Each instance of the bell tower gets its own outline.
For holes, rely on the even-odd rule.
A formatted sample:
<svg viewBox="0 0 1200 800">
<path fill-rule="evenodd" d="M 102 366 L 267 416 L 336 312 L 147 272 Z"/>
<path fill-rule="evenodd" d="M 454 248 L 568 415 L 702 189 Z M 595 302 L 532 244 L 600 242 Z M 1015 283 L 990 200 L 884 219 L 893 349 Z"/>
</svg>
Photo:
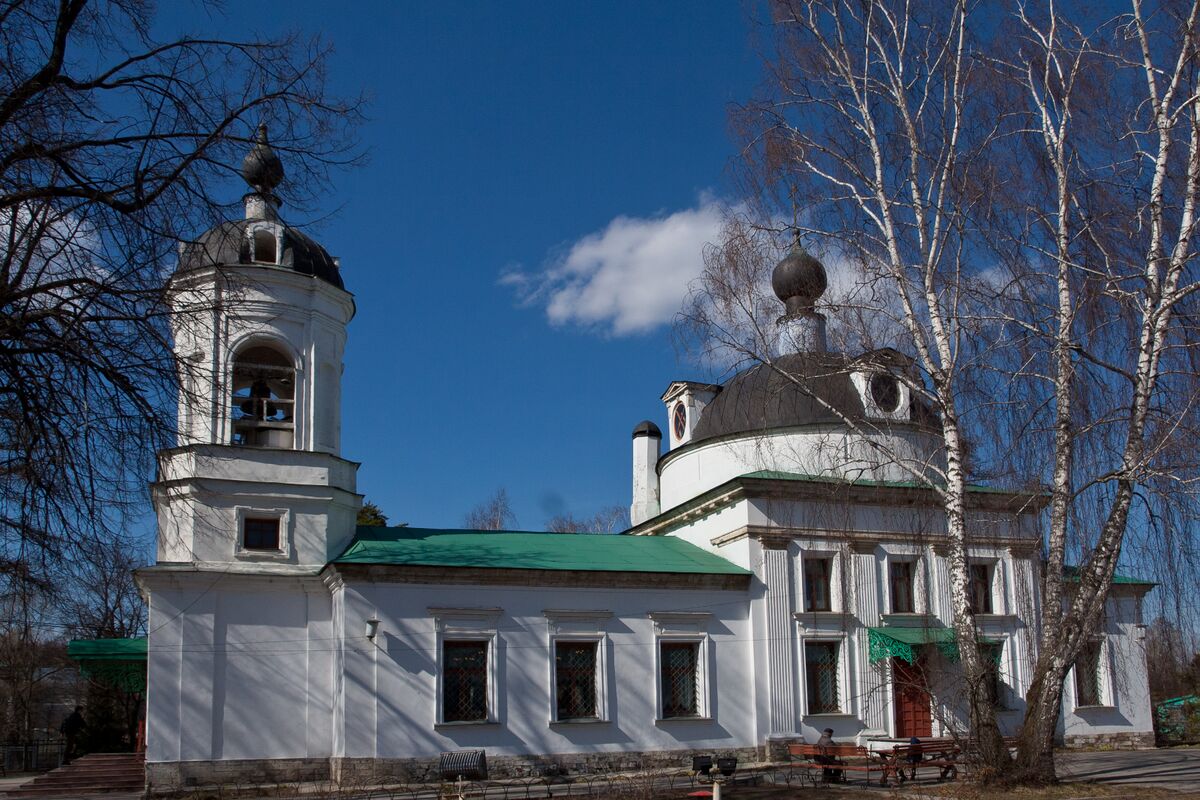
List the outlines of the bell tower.
<svg viewBox="0 0 1200 800">
<path fill-rule="evenodd" d="M 220 224 L 180 248 L 179 265 L 169 284 L 174 345 L 180 367 L 177 447 L 162 452 L 154 496 L 159 523 L 158 562 L 229 568 L 312 571 L 336 556 L 352 535 L 360 498 L 355 491 L 356 464 L 340 459 L 341 377 L 347 326 L 354 314 L 354 299 L 343 287 L 339 261 L 309 236 L 281 221 L 276 190 L 284 178 L 283 164 L 269 144 L 266 126 L 260 126 L 240 171 L 250 190 L 243 198 L 244 218 Z"/>
</svg>

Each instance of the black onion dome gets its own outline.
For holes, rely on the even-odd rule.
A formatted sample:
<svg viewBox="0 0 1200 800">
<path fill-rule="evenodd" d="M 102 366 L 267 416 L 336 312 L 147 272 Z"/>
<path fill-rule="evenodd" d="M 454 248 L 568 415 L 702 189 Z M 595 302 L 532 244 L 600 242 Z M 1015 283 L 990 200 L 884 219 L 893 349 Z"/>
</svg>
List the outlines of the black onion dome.
<svg viewBox="0 0 1200 800">
<path fill-rule="evenodd" d="M 828 286 L 826 271 L 822 263 L 803 249 L 797 241 L 786 256 L 777 264 L 772 275 L 772 288 L 779 299 L 785 304 L 788 315 L 811 311 L 816 300 L 824 293 Z"/>
<path fill-rule="evenodd" d="M 768 430 L 819 424 L 844 426 L 845 420 L 866 422 L 869 428 L 878 427 L 878 420 L 867 420 L 862 398 L 851 377 L 853 371 L 893 371 L 898 366 L 886 360 L 887 353 L 870 353 L 853 360 L 842 353 L 814 352 L 785 355 L 775 360 L 774 366 L 757 365 L 734 376 L 704 409 L 693 433 L 692 441 L 739 434 L 760 434 Z M 935 427 L 936 415 L 926 404 L 915 399 L 910 404 L 909 421 L 925 427 Z M 795 378 L 804 388 L 799 387 L 791 378 Z"/>
<path fill-rule="evenodd" d="M 661 431 L 656 424 L 648 420 L 644 420 L 637 425 L 633 430 L 632 437 L 637 438 L 644 436 L 661 439 L 662 435 Z"/>
<path fill-rule="evenodd" d="M 211 266 L 248 265 L 257 264 L 251 258 L 250 239 L 246 232 L 248 227 L 262 221 L 252 219 L 225 222 L 206 232 L 196 241 L 185 245 L 179 261 L 178 271 Z M 297 229 L 283 226 L 282 247 L 276 267 L 285 268 L 301 274 L 314 276 L 342 289 L 344 285 L 336 262 L 321 245 Z"/>
<path fill-rule="evenodd" d="M 256 143 L 242 161 L 241 174 L 245 181 L 258 192 L 269 194 L 283 180 L 284 174 L 282 162 L 268 143 L 266 124 L 260 124 L 255 137 Z"/>
</svg>

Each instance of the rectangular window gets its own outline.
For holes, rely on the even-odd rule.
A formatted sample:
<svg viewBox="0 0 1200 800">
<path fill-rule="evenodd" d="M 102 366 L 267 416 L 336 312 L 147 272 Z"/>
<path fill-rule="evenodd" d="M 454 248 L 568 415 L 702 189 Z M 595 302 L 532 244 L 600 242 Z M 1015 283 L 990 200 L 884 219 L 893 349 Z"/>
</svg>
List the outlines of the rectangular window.
<svg viewBox="0 0 1200 800">
<path fill-rule="evenodd" d="M 488 688 L 487 683 L 489 642 L 485 640 L 448 640 L 443 643 L 443 675 L 442 718 L 444 722 L 479 722 L 488 720 Z"/>
<path fill-rule="evenodd" d="M 839 677 L 839 642 L 805 642 L 804 647 L 807 690 L 807 714 L 840 713 Z"/>
<path fill-rule="evenodd" d="M 598 719 L 597 700 L 597 641 L 573 642 L 560 641 L 555 644 L 556 709 L 558 721 L 577 719 Z"/>
<path fill-rule="evenodd" d="M 1100 663 L 1102 646 L 1100 641 L 1094 640 L 1086 643 L 1075 660 L 1074 667 L 1074 675 L 1077 706 L 1097 706 L 1102 705 L 1100 680 Z"/>
<path fill-rule="evenodd" d="M 662 718 L 689 717 L 699 716 L 698 687 L 699 642 L 667 642 L 660 642 L 660 659 L 662 702 Z"/>
<path fill-rule="evenodd" d="M 993 614 L 992 591 L 992 585 L 993 567 L 988 564 L 971 564 L 969 568 L 969 580 L 968 589 L 969 599 L 973 613 L 978 614 Z"/>
<path fill-rule="evenodd" d="M 994 707 L 1000 707 L 1003 700 L 1000 671 L 1003 649 L 1003 645 L 999 643 L 982 643 L 979 649 L 985 672 L 985 676 L 982 686 L 983 700 Z"/>
<path fill-rule="evenodd" d="M 890 607 L 891 613 L 913 613 L 915 609 L 914 598 L 913 573 L 913 562 L 907 561 L 889 561 Z"/>
<path fill-rule="evenodd" d="M 805 610 L 811 612 L 824 612 L 831 611 L 831 584 L 832 558 L 812 558 L 806 557 L 803 562 L 805 601 Z"/>
<path fill-rule="evenodd" d="M 243 548 L 247 550 L 266 550 L 275 551 L 279 550 L 280 534 L 280 519 L 276 517 L 262 518 L 246 517 L 243 521 Z"/>
</svg>

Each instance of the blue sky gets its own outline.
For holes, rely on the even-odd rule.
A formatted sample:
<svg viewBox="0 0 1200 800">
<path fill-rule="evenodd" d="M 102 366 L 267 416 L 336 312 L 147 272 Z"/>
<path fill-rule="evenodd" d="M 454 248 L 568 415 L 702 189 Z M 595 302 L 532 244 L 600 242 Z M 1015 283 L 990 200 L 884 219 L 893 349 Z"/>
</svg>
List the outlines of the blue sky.
<svg viewBox="0 0 1200 800">
<path fill-rule="evenodd" d="M 644 417 L 665 424 L 659 397 L 671 378 L 710 377 L 673 350 L 668 325 L 717 223 L 714 200 L 724 197 L 733 145 L 727 127 L 728 105 L 748 98 L 760 77 L 747 7 L 735 2 L 473 3 L 451 2 L 366 2 L 344 6 L 294 0 L 229 6 L 230 18 L 214 19 L 189 6 L 162 5 L 161 33 L 236 28 L 242 36 L 291 28 L 321 33 L 333 43 L 332 78 L 338 92 L 370 94 L 369 120 L 360 133 L 371 156 L 369 166 L 339 177 L 325 210 L 338 212 L 312 232 L 342 262 L 345 284 L 356 296 L 358 314 L 351 326 L 344 381 L 343 456 L 361 462 L 359 489 L 393 519 L 423 526 L 457 527 L 469 509 L 504 486 L 522 528 L 538 529 L 557 512 L 581 516 L 630 499 L 630 430 Z"/>
</svg>

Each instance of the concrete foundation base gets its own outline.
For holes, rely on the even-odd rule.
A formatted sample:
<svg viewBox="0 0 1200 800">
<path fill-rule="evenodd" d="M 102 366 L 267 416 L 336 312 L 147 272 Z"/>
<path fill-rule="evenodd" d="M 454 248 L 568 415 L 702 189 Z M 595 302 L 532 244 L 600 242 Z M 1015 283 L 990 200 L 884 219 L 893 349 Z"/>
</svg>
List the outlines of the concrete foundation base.
<svg viewBox="0 0 1200 800">
<path fill-rule="evenodd" d="M 1066 748 L 1071 749 L 1103 748 L 1128 750 L 1133 749 L 1152 748 L 1156 746 L 1153 732 L 1121 732 L 1116 733 L 1081 734 L 1065 736 L 1063 743 Z"/>
</svg>

